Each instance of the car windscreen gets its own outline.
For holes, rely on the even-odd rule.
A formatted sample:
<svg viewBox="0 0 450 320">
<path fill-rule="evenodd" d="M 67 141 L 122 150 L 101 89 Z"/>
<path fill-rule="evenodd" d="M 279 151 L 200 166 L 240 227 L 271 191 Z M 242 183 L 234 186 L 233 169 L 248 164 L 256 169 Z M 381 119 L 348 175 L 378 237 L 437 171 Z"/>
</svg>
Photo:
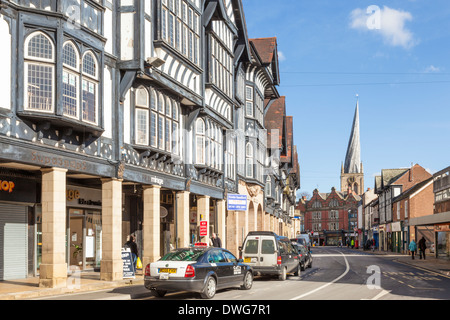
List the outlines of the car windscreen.
<svg viewBox="0 0 450 320">
<path fill-rule="evenodd" d="M 205 250 L 197 249 L 193 248 L 191 249 L 184 249 L 173 251 L 167 254 L 160 259 L 162 261 L 198 261 L 198 260 L 205 252 Z"/>
</svg>

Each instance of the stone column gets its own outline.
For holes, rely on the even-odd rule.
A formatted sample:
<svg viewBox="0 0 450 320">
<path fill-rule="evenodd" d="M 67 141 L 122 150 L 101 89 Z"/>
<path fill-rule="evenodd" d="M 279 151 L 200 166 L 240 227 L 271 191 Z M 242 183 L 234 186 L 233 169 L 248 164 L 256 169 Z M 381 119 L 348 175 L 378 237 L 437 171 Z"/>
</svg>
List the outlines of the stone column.
<svg viewBox="0 0 450 320">
<path fill-rule="evenodd" d="M 190 241 L 190 224 L 189 215 L 190 211 L 189 202 L 190 192 L 183 191 L 176 194 L 176 215 L 177 235 L 178 239 L 177 240 L 178 247 L 182 248 L 189 247 Z"/>
<path fill-rule="evenodd" d="M 114 179 L 102 179 L 102 259 L 101 264 L 100 279 L 104 281 L 114 281 L 123 279 L 123 264 L 121 256 L 122 244 L 122 180 Z"/>
<path fill-rule="evenodd" d="M 226 249 L 226 238 L 227 240 L 226 233 L 226 201 L 224 200 L 218 200 L 217 202 L 216 200 L 217 216 L 217 224 L 218 228 L 217 233 L 222 242 L 222 247 Z"/>
<path fill-rule="evenodd" d="M 143 193 L 143 254 L 142 263 L 144 268 L 148 264 L 159 260 L 161 256 L 160 239 L 160 229 L 161 225 L 160 218 L 160 194 L 161 186 L 145 186 Z"/>
<path fill-rule="evenodd" d="M 200 242 L 204 242 L 209 244 L 210 236 L 209 230 L 210 224 L 209 226 L 210 201 L 210 197 L 208 196 L 198 196 L 197 199 L 197 222 L 199 227 L 201 221 L 206 221 L 207 223 L 207 235 L 203 237 L 200 237 Z"/>
<path fill-rule="evenodd" d="M 40 266 L 40 273 L 39 286 L 45 288 L 62 288 L 67 286 L 67 265 L 65 257 L 66 245 L 66 169 L 53 168 L 49 169 L 42 169 L 42 195 L 41 199 L 42 205 L 42 262 Z"/>
</svg>

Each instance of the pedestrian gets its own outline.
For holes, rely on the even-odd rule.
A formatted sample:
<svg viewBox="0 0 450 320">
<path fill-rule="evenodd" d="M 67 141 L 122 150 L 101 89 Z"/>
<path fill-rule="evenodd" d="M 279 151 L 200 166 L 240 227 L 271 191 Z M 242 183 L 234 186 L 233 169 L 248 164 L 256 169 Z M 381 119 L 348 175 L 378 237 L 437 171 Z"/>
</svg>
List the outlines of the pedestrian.
<svg viewBox="0 0 450 320">
<path fill-rule="evenodd" d="M 412 260 L 414 260 L 414 256 L 417 249 L 417 246 L 414 240 L 411 240 L 410 244 L 409 245 L 409 249 L 411 253 L 412 257 Z"/>
<path fill-rule="evenodd" d="M 212 246 L 215 247 L 221 248 L 222 247 L 222 243 L 220 238 L 214 233 L 212 233 L 212 239 L 211 237 Z"/>
<path fill-rule="evenodd" d="M 375 239 L 372 239 L 372 251 L 374 252 L 376 245 Z"/>
<path fill-rule="evenodd" d="M 354 239 L 352 239 L 351 242 L 351 247 L 353 250 L 354 246 Z"/>
<path fill-rule="evenodd" d="M 127 248 L 129 248 L 131 251 L 133 262 L 134 271 L 136 272 L 137 262 L 137 258 L 139 257 L 137 245 L 135 236 L 131 235 L 130 234 L 129 240 L 125 243 L 124 247 Z"/>
<path fill-rule="evenodd" d="M 418 246 L 420 254 L 420 259 L 422 259 L 422 254 L 423 256 L 424 261 L 426 257 L 425 256 L 425 251 L 427 247 L 426 246 L 426 241 L 424 237 L 422 237 L 420 241 L 419 239 Z"/>
</svg>

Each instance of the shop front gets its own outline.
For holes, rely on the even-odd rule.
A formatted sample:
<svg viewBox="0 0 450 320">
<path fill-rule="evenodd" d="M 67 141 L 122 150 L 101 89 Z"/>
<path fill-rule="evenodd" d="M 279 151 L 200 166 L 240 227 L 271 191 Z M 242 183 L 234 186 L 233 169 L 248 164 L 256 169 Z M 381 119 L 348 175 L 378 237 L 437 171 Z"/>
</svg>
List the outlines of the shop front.
<svg viewBox="0 0 450 320">
<path fill-rule="evenodd" d="M 102 190 L 68 185 L 66 195 L 67 217 L 67 243 L 68 247 L 66 251 L 67 255 L 67 262 L 69 267 L 72 266 L 78 267 L 83 270 L 100 270 L 100 266 L 102 257 Z"/>
<path fill-rule="evenodd" d="M 33 250 L 35 241 L 34 232 L 34 210 L 37 200 L 37 184 L 34 177 L 27 178 L 21 177 L 19 178 L 17 174 L 6 172 L 0 172 L 0 281 L 23 279 L 34 275 L 34 254 Z"/>
<path fill-rule="evenodd" d="M 440 225 L 435 225 L 434 230 L 436 234 L 436 257 L 439 258 L 446 259 L 450 259 L 450 224 L 438 224 Z"/>
</svg>

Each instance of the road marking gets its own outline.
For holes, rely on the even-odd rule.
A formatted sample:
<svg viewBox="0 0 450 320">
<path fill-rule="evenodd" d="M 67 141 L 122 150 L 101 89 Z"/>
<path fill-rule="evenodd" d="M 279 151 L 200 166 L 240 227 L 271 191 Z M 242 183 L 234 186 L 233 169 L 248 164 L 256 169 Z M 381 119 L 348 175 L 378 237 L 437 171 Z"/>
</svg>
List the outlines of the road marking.
<svg viewBox="0 0 450 320">
<path fill-rule="evenodd" d="M 377 300 L 384 296 L 385 296 L 385 295 L 390 293 L 390 291 L 384 290 L 383 291 L 378 294 L 378 295 L 371 299 L 372 300 Z"/>
<path fill-rule="evenodd" d="M 337 278 L 330 282 L 320 287 L 301 295 L 293 298 L 289 300 L 298 300 L 303 298 L 307 296 L 323 289 L 338 281 L 344 277 L 350 270 L 350 267 L 348 261 L 346 257 L 342 252 L 341 255 L 342 256 L 343 256 L 345 260 L 346 265 L 346 269 L 344 273 Z"/>
</svg>

